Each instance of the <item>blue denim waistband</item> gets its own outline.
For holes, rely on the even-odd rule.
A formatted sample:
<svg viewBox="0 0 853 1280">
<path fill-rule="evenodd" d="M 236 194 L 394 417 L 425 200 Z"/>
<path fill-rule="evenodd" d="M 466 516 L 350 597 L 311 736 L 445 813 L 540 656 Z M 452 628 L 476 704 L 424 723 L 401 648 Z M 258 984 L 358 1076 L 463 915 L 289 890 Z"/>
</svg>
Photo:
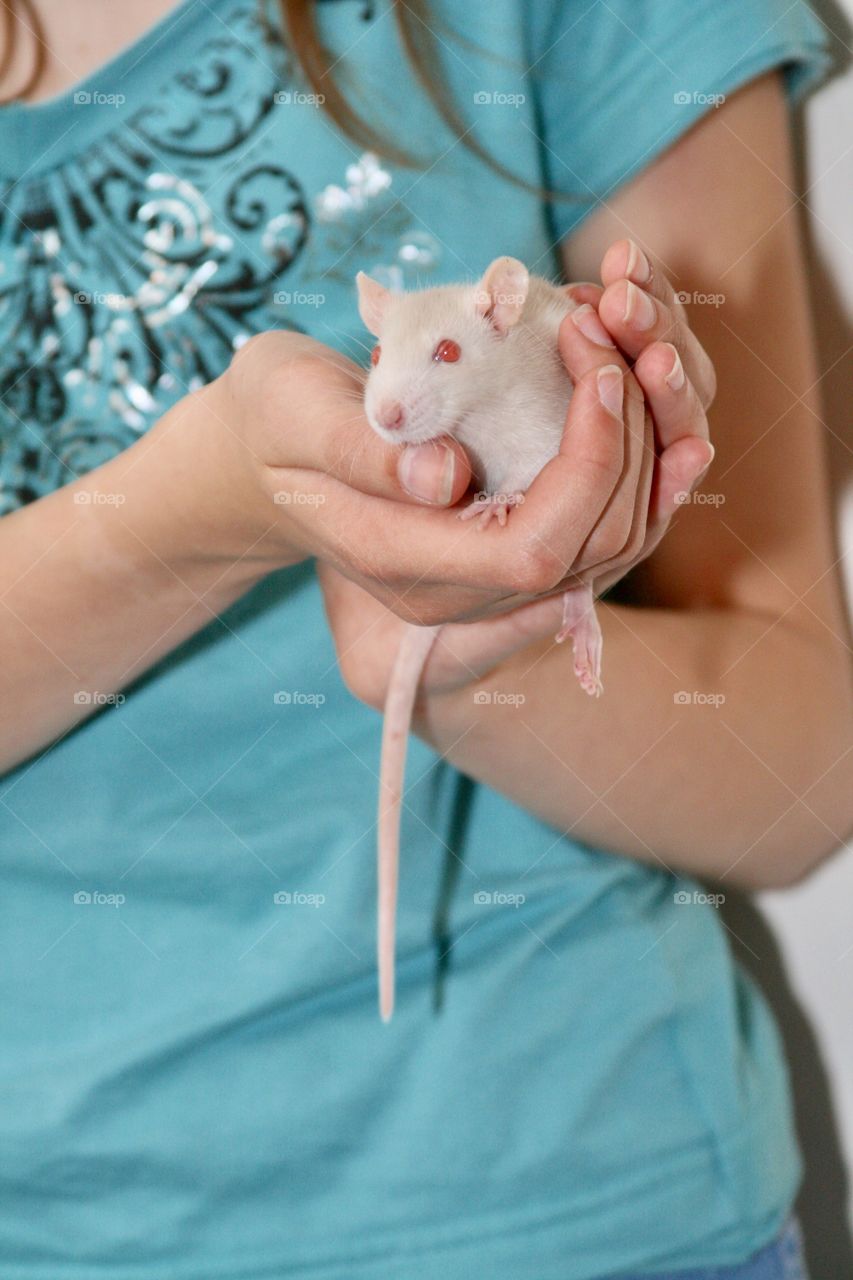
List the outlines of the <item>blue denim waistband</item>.
<svg viewBox="0 0 853 1280">
<path fill-rule="evenodd" d="M 800 1225 L 796 1217 L 791 1216 L 776 1239 L 745 1262 L 731 1266 L 704 1268 L 685 1271 L 614 1277 L 614 1280 L 808 1280 Z"/>
</svg>

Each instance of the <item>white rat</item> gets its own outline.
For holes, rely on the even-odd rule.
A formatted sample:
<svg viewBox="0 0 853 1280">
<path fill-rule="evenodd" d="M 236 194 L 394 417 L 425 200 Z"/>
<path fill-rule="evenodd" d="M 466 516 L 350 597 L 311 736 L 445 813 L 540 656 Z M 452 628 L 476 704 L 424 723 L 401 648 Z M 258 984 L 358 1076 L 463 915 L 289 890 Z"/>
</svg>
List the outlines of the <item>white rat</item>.
<svg viewBox="0 0 853 1280">
<path fill-rule="evenodd" d="M 388 443 L 410 446 L 450 435 L 462 444 L 470 460 L 479 494 L 460 514 L 462 520 L 476 517 L 483 528 L 495 517 L 500 526 L 545 464 L 558 453 L 573 387 L 558 351 L 559 323 L 577 305 L 558 287 L 529 273 L 522 263 L 506 256 L 493 261 L 478 284 L 437 287 L 412 293 L 393 293 L 363 273 L 357 275 L 360 316 L 379 343 L 373 350 L 364 395 L 365 414 L 372 428 Z M 395 933 L 401 806 L 407 742 L 420 675 L 440 628 L 407 626 L 392 673 L 385 706 L 381 757 L 378 832 L 378 958 L 381 1017 L 387 1022 L 393 1013 Z M 600 694 L 601 637 L 591 583 L 565 591 L 559 642 L 572 635 L 575 672 L 583 688 L 594 697 Z"/>
</svg>

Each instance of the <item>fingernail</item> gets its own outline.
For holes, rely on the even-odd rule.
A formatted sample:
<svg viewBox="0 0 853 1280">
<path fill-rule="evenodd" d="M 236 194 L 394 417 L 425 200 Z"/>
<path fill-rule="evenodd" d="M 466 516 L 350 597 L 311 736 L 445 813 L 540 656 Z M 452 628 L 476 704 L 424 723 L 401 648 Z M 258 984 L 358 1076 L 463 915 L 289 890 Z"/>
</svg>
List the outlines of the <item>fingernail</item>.
<svg viewBox="0 0 853 1280">
<path fill-rule="evenodd" d="M 639 284 L 646 284 L 650 281 L 652 273 L 651 264 L 643 252 L 634 241 L 629 240 L 629 255 L 625 274 Z"/>
<path fill-rule="evenodd" d="M 626 307 L 623 319 L 624 323 L 637 330 L 643 331 L 652 327 L 656 319 L 656 310 L 652 299 L 629 281 L 627 285 L 626 298 Z"/>
<path fill-rule="evenodd" d="M 685 375 L 682 363 L 677 349 L 671 344 L 665 344 L 671 347 L 673 354 L 673 362 L 669 373 L 665 376 L 664 380 L 672 391 L 678 391 L 684 386 L 685 380 Z"/>
<path fill-rule="evenodd" d="M 398 464 L 398 477 L 404 490 L 412 496 L 434 504 L 447 505 L 452 497 L 456 465 L 456 455 L 452 450 L 445 448 L 441 471 L 436 466 L 436 447 L 429 445 L 407 447 L 401 455 Z"/>
<path fill-rule="evenodd" d="M 603 407 L 615 417 L 621 421 L 624 390 L 624 384 L 622 372 L 617 365 L 607 365 L 599 369 L 597 376 L 599 399 Z"/>
<path fill-rule="evenodd" d="M 572 322 L 590 341 L 600 346 L 615 349 L 615 345 L 603 325 L 595 309 L 589 304 L 583 304 L 571 313 Z"/>
</svg>

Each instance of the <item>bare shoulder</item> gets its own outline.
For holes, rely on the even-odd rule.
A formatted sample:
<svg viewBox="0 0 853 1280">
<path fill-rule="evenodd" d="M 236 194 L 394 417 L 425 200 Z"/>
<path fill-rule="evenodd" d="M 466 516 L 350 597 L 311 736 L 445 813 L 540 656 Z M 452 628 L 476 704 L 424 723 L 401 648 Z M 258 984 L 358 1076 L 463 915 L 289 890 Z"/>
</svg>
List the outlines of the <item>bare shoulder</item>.
<svg viewBox="0 0 853 1280">
<path fill-rule="evenodd" d="M 679 512 L 667 537 L 635 576 L 644 599 L 667 606 L 703 605 L 758 610 L 816 630 L 845 632 L 822 437 L 831 428 L 823 420 L 798 200 L 784 91 L 777 72 L 750 83 L 707 116 L 587 220 L 563 247 L 568 278 L 595 279 L 606 246 L 627 234 L 651 254 L 680 292 L 691 327 L 715 364 L 718 392 L 710 414 L 711 437 L 718 453 L 702 488 L 703 496 Z"/>
</svg>

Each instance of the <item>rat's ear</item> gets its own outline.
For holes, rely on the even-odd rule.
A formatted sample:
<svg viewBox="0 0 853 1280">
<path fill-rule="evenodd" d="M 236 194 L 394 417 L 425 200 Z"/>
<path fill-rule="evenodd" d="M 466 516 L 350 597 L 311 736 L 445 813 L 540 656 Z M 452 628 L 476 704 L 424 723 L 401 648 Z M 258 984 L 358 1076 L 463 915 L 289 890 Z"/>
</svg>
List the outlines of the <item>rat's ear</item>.
<svg viewBox="0 0 853 1280">
<path fill-rule="evenodd" d="M 377 281 L 362 272 L 358 272 L 356 279 L 359 301 L 359 312 L 362 320 L 369 332 L 378 337 L 387 306 L 391 298 L 391 292 Z"/>
<path fill-rule="evenodd" d="M 490 319 L 495 329 L 500 333 L 504 333 L 519 321 L 529 290 L 529 273 L 523 263 L 510 257 L 502 257 L 493 261 L 486 270 L 479 284 L 476 302 L 478 311 Z"/>
</svg>

